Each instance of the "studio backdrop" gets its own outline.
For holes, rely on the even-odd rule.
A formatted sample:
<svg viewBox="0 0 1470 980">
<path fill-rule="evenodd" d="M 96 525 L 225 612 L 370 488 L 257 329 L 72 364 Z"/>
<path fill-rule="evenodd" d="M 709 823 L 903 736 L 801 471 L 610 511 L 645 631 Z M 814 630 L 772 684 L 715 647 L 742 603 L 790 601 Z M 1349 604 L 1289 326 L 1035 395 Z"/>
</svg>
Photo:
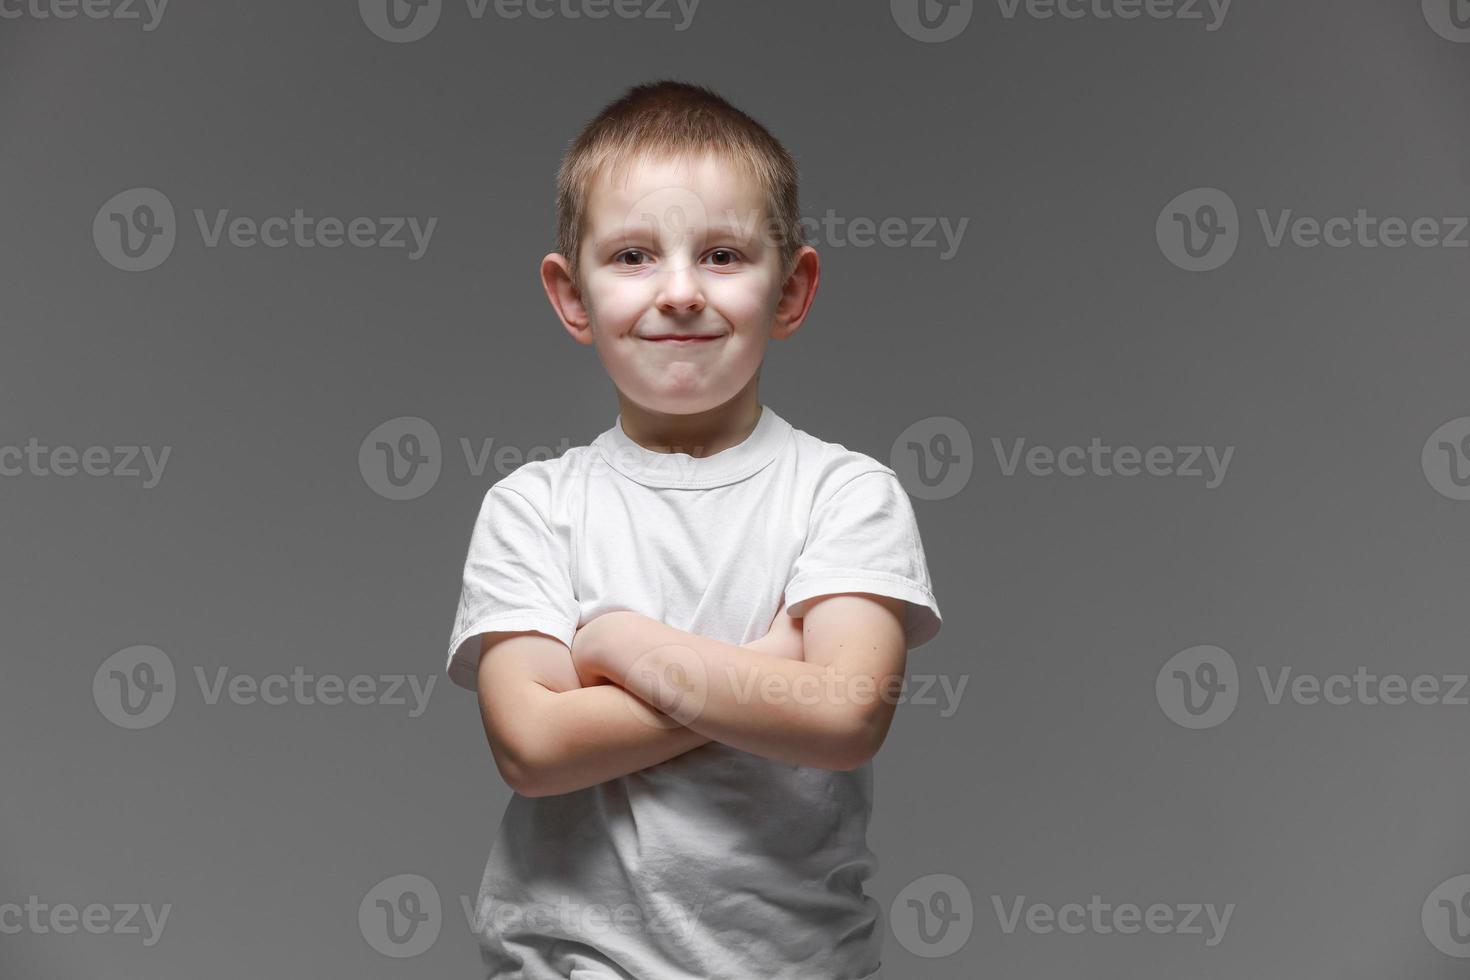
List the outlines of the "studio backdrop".
<svg viewBox="0 0 1470 980">
<path fill-rule="evenodd" d="M 871 456 L 899 475 L 921 530 L 945 629 L 910 655 L 895 724 L 876 760 L 870 838 L 888 978 L 1457 978 L 1470 961 L 1470 290 L 1470 5 L 1463 0 L 441 0 L 314 3 L 128 0 L 0 0 L 0 772 L 0 975 L 18 980 L 478 976 L 474 902 L 489 845 L 511 794 L 490 756 L 475 697 L 445 677 L 445 653 L 470 531 L 485 490 L 531 460 L 556 458 L 611 426 L 618 400 L 592 349 L 572 342 L 546 301 L 537 267 L 554 243 L 555 171 L 576 129 L 629 85 L 669 77 L 710 86 L 777 134 L 800 164 L 803 228 L 823 260 L 819 295 L 801 332 L 767 350 L 760 400 L 797 427 Z"/>
</svg>

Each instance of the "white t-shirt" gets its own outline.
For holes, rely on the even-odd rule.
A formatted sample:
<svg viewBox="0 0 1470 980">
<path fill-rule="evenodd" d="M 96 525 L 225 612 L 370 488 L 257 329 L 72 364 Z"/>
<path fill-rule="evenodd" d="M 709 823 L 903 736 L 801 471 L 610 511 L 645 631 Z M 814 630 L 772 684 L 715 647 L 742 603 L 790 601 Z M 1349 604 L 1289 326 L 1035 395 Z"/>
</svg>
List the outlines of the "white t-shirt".
<svg viewBox="0 0 1470 980">
<path fill-rule="evenodd" d="M 878 977 L 885 919 L 862 885 L 878 865 L 866 842 L 872 787 L 871 763 L 843 772 L 788 764 L 711 742 L 660 764 L 569 794 L 530 798 L 513 794 L 494 842 L 480 886 L 477 926 L 488 977 L 530 980 L 857 980 Z M 571 644 L 577 628 L 606 611 L 629 609 L 692 633 L 740 646 L 764 635 L 784 596 L 791 615 L 803 616 L 812 597 L 838 592 L 869 592 L 906 600 L 905 633 L 909 649 L 933 639 L 942 624 L 912 506 L 894 472 L 867 455 L 812 437 L 764 406 L 757 426 L 742 443 L 706 457 L 650 451 L 632 441 L 617 422 L 588 445 L 520 467 L 487 490 L 470 542 L 446 669 L 456 685 L 475 690 L 481 632 L 534 630 Z"/>
</svg>

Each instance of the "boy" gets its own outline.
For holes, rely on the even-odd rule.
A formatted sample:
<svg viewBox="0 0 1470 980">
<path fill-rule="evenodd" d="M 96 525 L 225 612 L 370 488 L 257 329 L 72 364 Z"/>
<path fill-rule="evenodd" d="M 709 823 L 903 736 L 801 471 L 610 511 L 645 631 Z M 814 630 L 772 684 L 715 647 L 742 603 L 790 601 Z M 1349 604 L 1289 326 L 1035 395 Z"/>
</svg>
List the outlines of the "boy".
<svg viewBox="0 0 1470 980">
<path fill-rule="evenodd" d="M 477 927 L 489 978 L 605 980 L 856 980 L 878 976 L 884 919 L 862 885 L 877 865 L 866 843 L 872 780 L 870 761 L 890 726 L 908 650 L 935 636 L 941 619 L 910 501 L 890 467 L 796 429 L 758 400 L 757 385 L 766 342 L 795 333 L 813 301 L 820 271 L 817 252 L 801 243 L 796 164 L 761 125 L 703 87 L 668 81 L 634 87 L 591 121 L 568 151 L 558 178 L 558 250 L 542 259 L 542 284 L 565 329 L 580 343 L 594 346 L 617 391 L 620 411 L 611 429 L 556 459 L 528 462 L 487 490 L 472 534 L 446 669 L 454 683 L 476 690 L 495 765 L 513 790 L 480 884 Z"/>
</svg>

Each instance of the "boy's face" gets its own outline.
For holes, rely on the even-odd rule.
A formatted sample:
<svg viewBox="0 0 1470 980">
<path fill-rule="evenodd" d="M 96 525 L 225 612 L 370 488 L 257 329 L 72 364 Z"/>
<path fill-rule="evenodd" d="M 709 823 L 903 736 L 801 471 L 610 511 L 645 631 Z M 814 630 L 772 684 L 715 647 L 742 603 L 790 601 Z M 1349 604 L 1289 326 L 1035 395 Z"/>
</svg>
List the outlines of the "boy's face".
<svg viewBox="0 0 1470 980">
<path fill-rule="evenodd" d="M 784 303 L 779 244 L 766 227 L 769 219 L 759 185 L 710 155 L 683 162 L 642 159 L 631 163 L 624 177 L 615 183 L 607 175 L 590 190 L 580 256 L 581 287 L 576 300 L 561 311 L 569 327 L 582 315 L 591 331 L 573 331 L 580 341 L 594 343 L 603 364 L 620 393 L 646 409 L 676 414 L 706 411 L 730 401 L 746 387 L 761 364 L 767 339 L 775 333 L 785 337 L 800 321 L 790 322 L 791 298 Z M 795 302 L 803 315 L 811 298 Z"/>
</svg>

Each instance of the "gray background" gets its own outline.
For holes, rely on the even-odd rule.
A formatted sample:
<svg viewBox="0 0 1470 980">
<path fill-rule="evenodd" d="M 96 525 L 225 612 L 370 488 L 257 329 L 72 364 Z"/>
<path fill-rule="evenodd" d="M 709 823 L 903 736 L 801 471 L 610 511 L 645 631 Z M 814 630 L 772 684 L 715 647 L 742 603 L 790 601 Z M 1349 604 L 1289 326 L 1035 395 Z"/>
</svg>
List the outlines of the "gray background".
<svg viewBox="0 0 1470 980">
<path fill-rule="evenodd" d="M 1219 31 L 1199 21 L 1007 18 L 989 1 L 952 41 L 926 44 L 901 30 L 887 3 L 703 1 L 686 31 L 665 19 L 473 19 L 459 0 L 425 39 L 391 44 L 370 32 L 352 2 L 170 5 L 156 31 L 120 20 L 0 19 L 0 318 L 0 445 L 171 446 L 163 480 L 24 474 L 0 478 L 5 670 L 0 689 L 0 902 L 171 904 L 159 944 L 131 935 L 0 934 L 4 978 L 464 977 L 481 975 L 458 896 L 472 896 L 509 791 L 496 774 L 472 697 L 441 675 L 466 544 L 481 495 L 502 473 L 470 473 L 457 440 L 530 448 L 585 444 L 613 422 L 617 401 L 593 353 L 565 336 L 535 277 L 552 240 L 554 168 L 582 122 L 631 84 L 667 76 L 709 84 L 767 125 L 800 161 L 805 214 L 970 220 L 959 250 L 824 244 L 820 296 L 801 334 L 769 349 L 761 398 L 798 427 L 887 461 L 898 433 L 924 418 L 952 417 L 973 439 L 973 477 L 942 500 L 915 500 L 945 629 L 910 657 L 910 674 L 969 678 L 958 712 L 906 703 L 878 760 L 871 843 L 882 864 L 868 890 L 885 908 L 914 880 L 942 872 L 962 879 L 974 903 L 973 933 L 952 955 L 924 958 L 886 932 L 888 977 L 1461 977 L 1467 965 L 1432 946 L 1420 910 L 1439 883 L 1470 871 L 1469 707 L 1269 704 L 1255 672 L 1446 674 L 1466 671 L 1465 577 L 1470 505 L 1435 491 L 1419 460 L 1431 431 L 1470 412 L 1467 249 L 1267 246 L 1255 212 L 1416 217 L 1470 214 L 1469 47 L 1437 35 L 1417 2 L 1236 0 Z M 191 212 L 288 216 L 298 206 L 312 216 L 409 215 L 440 220 L 423 259 L 385 248 L 205 248 Z M 1002 475 L 990 440 L 1084 446 L 1094 435 L 1111 444 L 1235 446 L 1226 480 Z M 298 665 L 313 673 L 438 676 L 426 714 L 388 705 L 206 704 L 192 672 L 288 673 Z M 1004 932 L 992 902 L 1086 903 L 1093 893 L 1110 902 L 1236 904 L 1223 943 L 1185 935 Z M 1155 221 L 1172 197 L 1199 186 L 1224 189 L 1241 209 L 1239 250 L 1215 272 L 1181 271 L 1155 241 Z M 358 904 L 379 881 L 406 872 L 432 880 L 446 905 L 439 940 L 412 960 L 377 953 L 358 928 Z M 89 233 L 103 202 L 136 186 L 160 189 L 179 212 L 175 251 L 150 272 L 114 269 Z M 1171 655 L 1202 643 L 1221 646 L 1240 667 L 1239 705 L 1223 725 L 1189 731 L 1162 711 L 1154 681 Z M 400 415 L 429 419 L 444 441 L 442 476 L 422 497 L 395 502 L 374 491 L 356 462 L 366 433 Z M 128 731 L 105 718 L 91 685 L 106 657 L 139 643 L 165 650 L 178 672 L 178 702 L 159 725 Z"/>
</svg>

